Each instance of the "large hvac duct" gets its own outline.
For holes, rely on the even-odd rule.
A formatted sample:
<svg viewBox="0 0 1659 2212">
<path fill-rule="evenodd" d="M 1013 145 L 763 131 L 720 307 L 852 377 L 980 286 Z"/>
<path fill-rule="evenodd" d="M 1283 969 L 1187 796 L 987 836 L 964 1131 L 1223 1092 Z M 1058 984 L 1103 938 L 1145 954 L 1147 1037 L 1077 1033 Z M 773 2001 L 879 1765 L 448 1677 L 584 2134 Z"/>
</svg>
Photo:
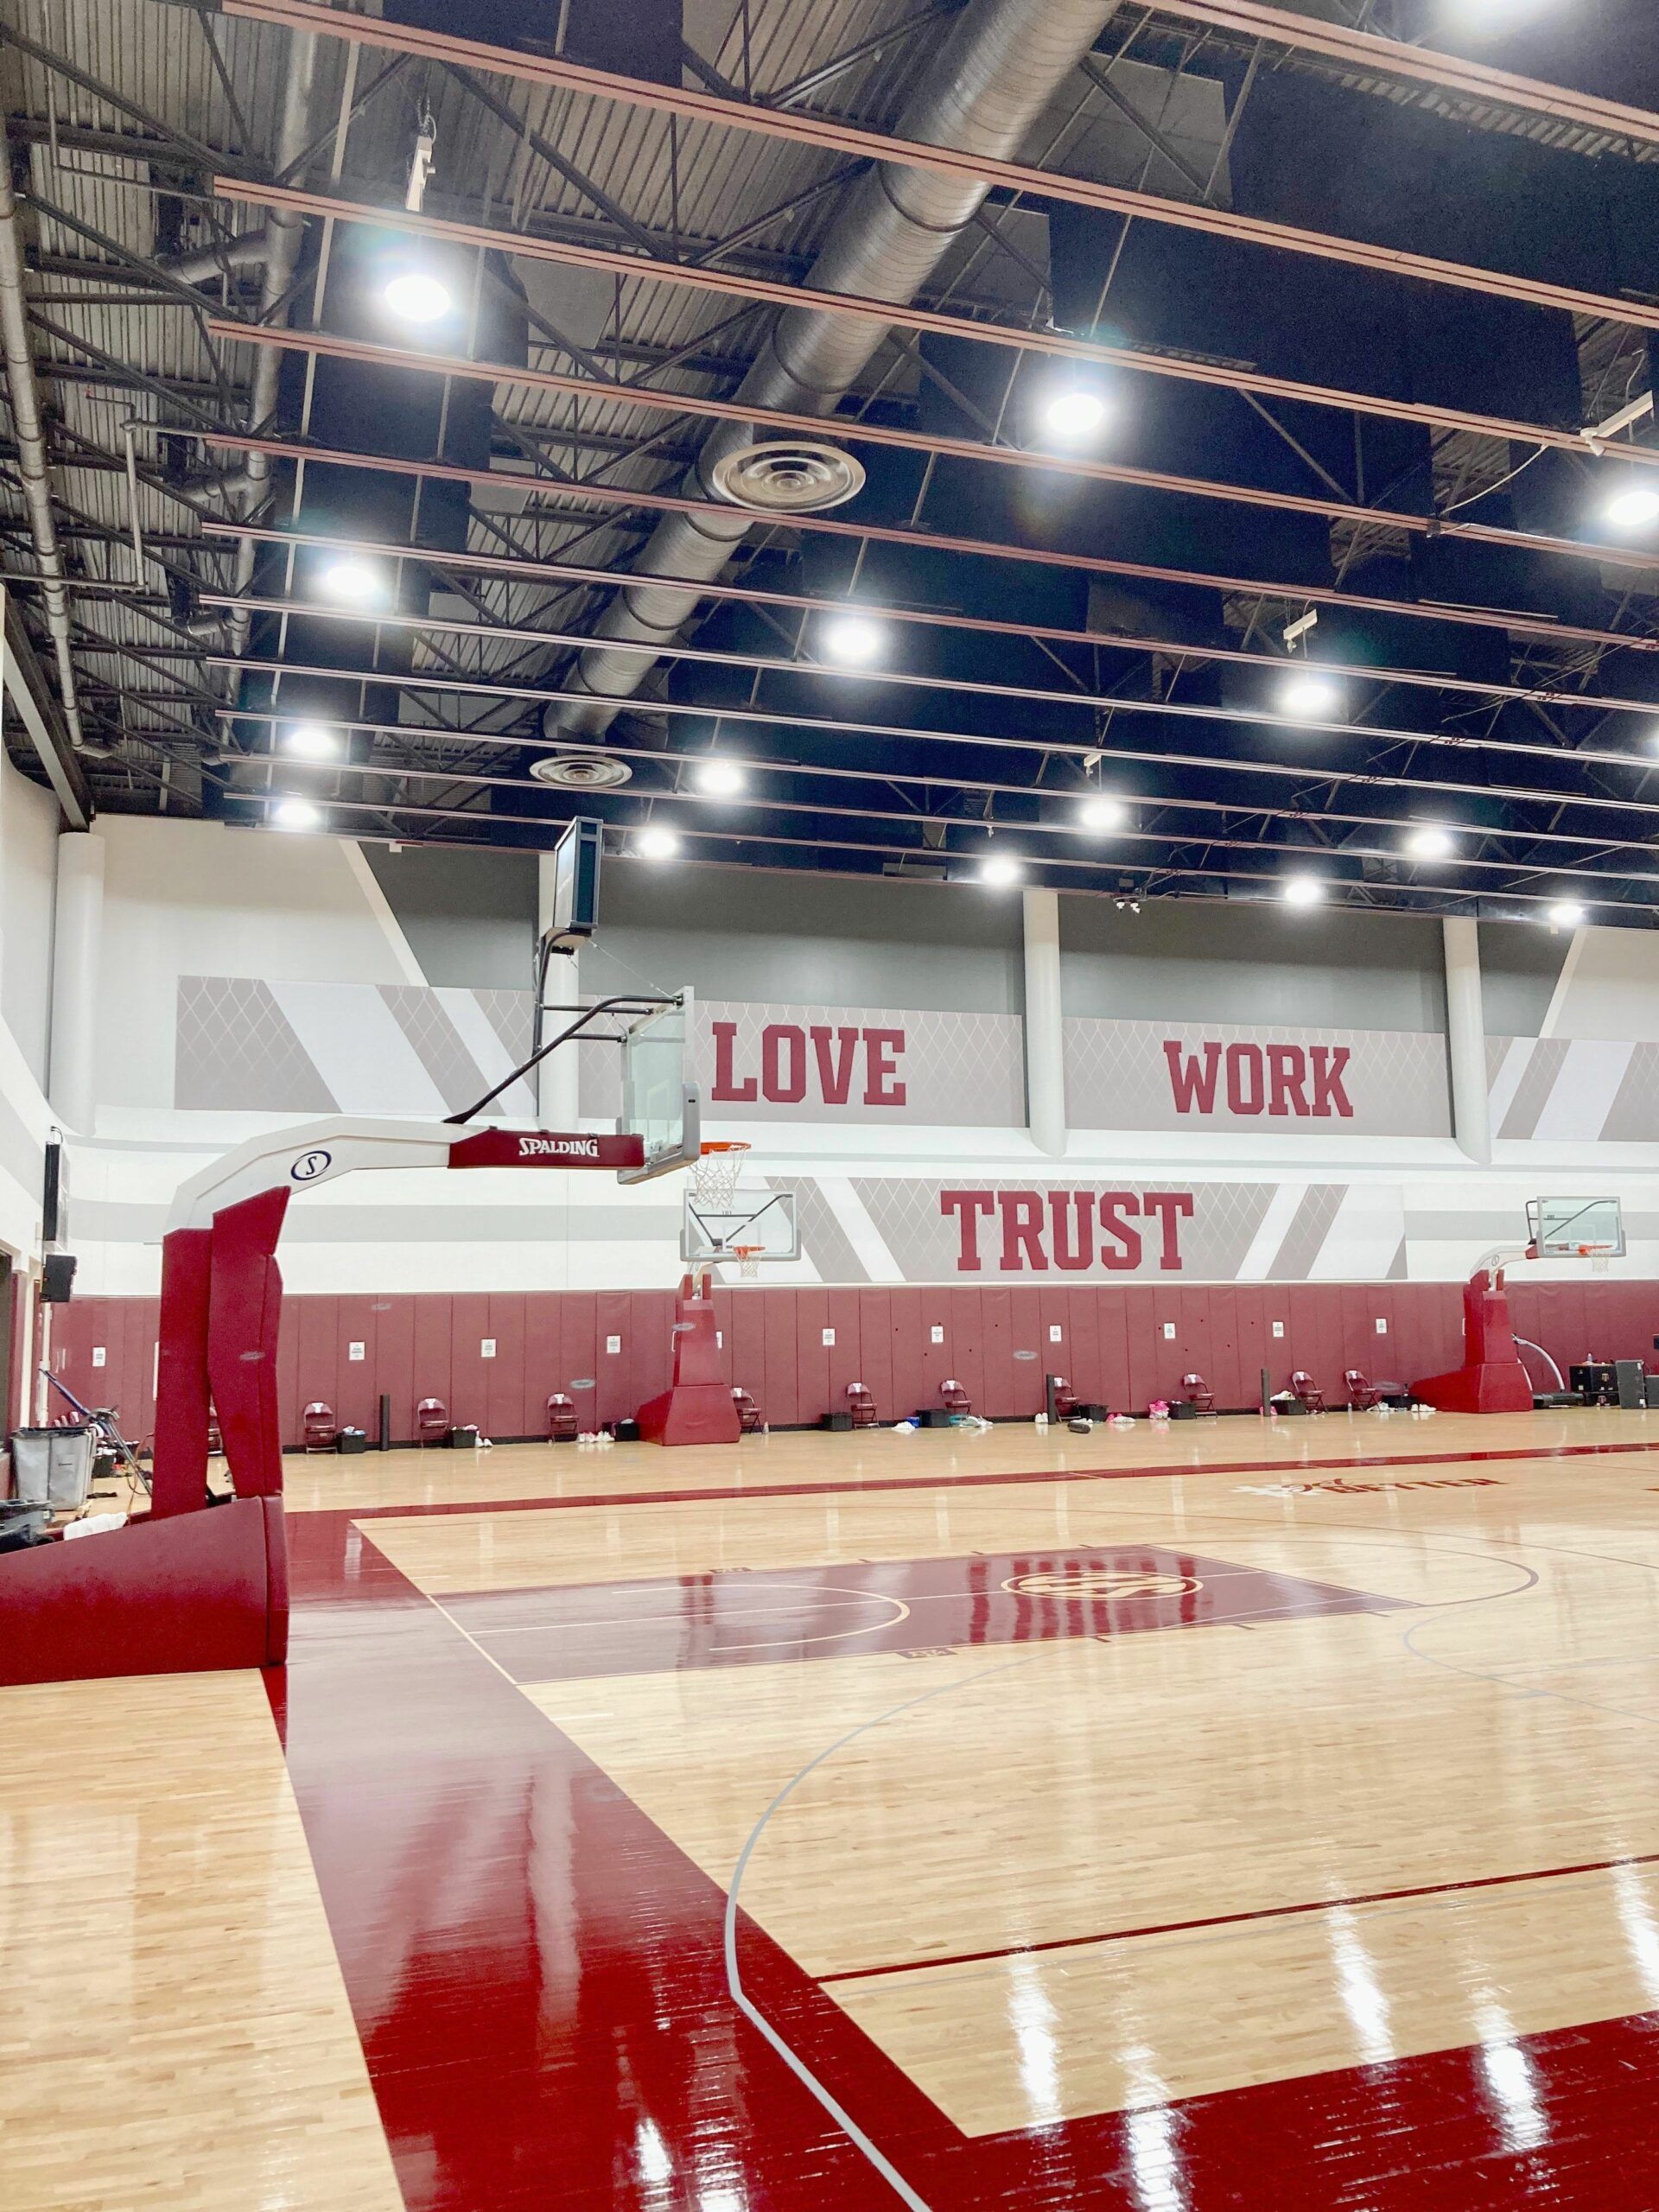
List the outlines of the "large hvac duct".
<svg viewBox="0 0 1659 2212">
<path fill-rule="evenodd" d="M 1001 157 L 1017 155 L 1032 125 L 1116 11 L 1119 0 L 972 0 L 938 51 L 895 129 L 904 137 Z M 912 299 L 982 204 L 986 185 L 886 163 L 861 178 L 843 203 L 806 281 L 814 288 L 902 302 Z M 879 326 L 827 311 L 799 309 L 781 314 L 737 395 L 746 405 L 829 413 L 881 343 Z M 669 516 L 657 529 L 634 563 L 638 576 L 715 579 L 758 518 L 753 511 L 734 505 L 729 516 Z M 574 681 L 595 697 L 547 709 L 548 734 L 601 733 L 649 671 L 646 655 L 610 650 L 601 641 L 582 652 Z M 696 609 L 697 591 L 641 580 L 619 592 L 598 627 L 598 639 L 666 645 Z M 711 500 L 716 465 L 754 441 L 753 426 L 732 423 L 711 432 L 685 482 L 691 496 Z"/>
</svg>

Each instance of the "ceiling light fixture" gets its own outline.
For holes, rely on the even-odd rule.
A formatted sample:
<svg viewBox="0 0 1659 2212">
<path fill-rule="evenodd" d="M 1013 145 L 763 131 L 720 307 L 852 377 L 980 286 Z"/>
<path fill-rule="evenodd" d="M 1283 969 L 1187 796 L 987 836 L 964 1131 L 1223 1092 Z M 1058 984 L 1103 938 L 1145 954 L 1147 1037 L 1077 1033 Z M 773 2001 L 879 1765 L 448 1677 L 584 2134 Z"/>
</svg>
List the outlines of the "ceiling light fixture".
<svg viewBox="0 0 1659 2212">
<path fill-rule="evenodd" d="M 339 732 L 325 723 L 307 720 L 290 726 L 283 738 L 283 749 L 290 755 L 302 759 L 321 760 L 336 757 L 340 750 L 340 740 Z"/>
<path fill-rule="evenodd" d="M 1340 710 L 1343 696 L 1340 686 L 1327 677 L 1304 669 L 1288 676 L 1280 687 L 1277 703 L 1282 715 L 1302 720 L 1332 719 Z"/>
<path fill-rule="evenodd" d="M 310 800 L 296 796 L 286 796 L 276 798 L 270 808 L 270 817 L 275 827 L 284 830 L 303 832 L 315 830 L 321 824 L 321 810 Z"/>
<path fill-rule="evenodd" d="M 1604 519 L 1614 528 L 1627 531 L 1644 529 L 1659 520 L 1659 491 L 1644 484 L 1626 483 L 1607 500 L 1603 509 Z"/>
<path fill-rule="evenodd" d="M 1110 793 L 1096 791 L 1084 798 L 1077 807 L 1076 820 L 1080 828 L 1090 830 L 1108 831 L 1120 829 L 1126 820 L 1128 810 L 1123 800 Z"/>
<path fill-rule="evenodd" d="M 1044 403 L 1042 420 L 1045 431 L 1056 441 L 1070 444 L 1082 443 L 1099 431 L 1109 414 L 1107 403 L 1099 392 L 1086 386 L 1072 386 L 1056 391 Z"/>
<path fill-rule="evenodd" d="M 1586 918 L 1586 909 L 1580 902 L 1568 899 L 1552 903 L 1546 911 L 1547 918 L 1553 926 L 1560 928 L 1575 928 L 1582 924 Z"/>
<path fill-rule="evenodd" d="M 1286 878 L 1282 888 L 1282 896 L 1287 903 L 1297 906 L 1307 906 L 1320 903 L 1325 896 L 1325 885 L 1320 878 L 1308 874 L 1297 874 Z"/>
<path fill-rule="evenodd" d="M 834 616 L 820 626 L 819 646 L 824 658 L 846 665 L 865 665 L 881 659 L 887 637 L 884 626 L 865 616 L 851 613 Z"/>
<path fill-rule="evenodd" d="M 984 861 L 979 871 L 979 880 L 988 887 L 1007 888 L 1020 881 L 1023 871 L 1017 857 L 1007 855 L 994 855 Z"/>
<path fill-rule="evenodd" d="M 703 794 L 713 797 L 734 796 L 744 790 L 747 779 L 741 765 L 726 759 L 714 758 L 702 762 L 694 773 L 696 787 Z"/>
<path fill-rule="evenodd" d="M 439 321 L 451 313 L 454 302 L 450 290 L 440 277 L 426 270 L 409 270 L 394 276 L 385 286 L 382 296 L 388 308 L 402 321 L 416 324 L 427 324 Z"/>
<path fill-rule="evenodd" d="M 1450 831 L 1439 824 L 1427 823 L 1412 830 L 1406 840 L 1406 851 L 1411 858 L 1425 861 L 1444 860 L 1451 857 L 1455 849 L 1455 842 Z"/>
<path fill-rule="evenodd" d="M 352 606 L 372 606 L 385 595 L 381 573 L 371 564 L 353 558 L 340 558 L 331 563 L 319 572 L 318 583 L 322 592 L 331 598 Z"/>
<path fill-rule="evenodd" d="M 658 825 L 651 825 L 641 830 L 633 838 L 632 851 L 639 856 L 650 861 L 664 861 L 677 856 L 680 850 L 680 839 L 671 830 Z"/>
</svg>

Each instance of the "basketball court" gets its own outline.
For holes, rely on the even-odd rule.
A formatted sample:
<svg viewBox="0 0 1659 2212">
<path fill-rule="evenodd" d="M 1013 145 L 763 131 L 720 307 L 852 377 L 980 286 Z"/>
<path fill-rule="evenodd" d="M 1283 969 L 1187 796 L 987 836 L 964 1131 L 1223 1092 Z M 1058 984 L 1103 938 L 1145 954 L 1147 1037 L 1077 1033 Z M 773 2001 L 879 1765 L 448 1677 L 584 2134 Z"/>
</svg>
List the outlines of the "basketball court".
<svg viewBox="0 0 1659 2212">
<path fill-rule="evenodd" d="M 1659 1823 L 1651 1788 L 1659 1467 L 1643 1415 L 1205 1422 L 1198 1434 L 770 1436 L 728 1451 L 499 1449 L 460 1489 L 413 1452 L 325 1471 L 289 1491 L 296 1613 L 276 1732 L 257 1676 L 84 1683 L 0 1694 L 9 1762 L 7 2169 L 21 2210 L 138 2200 L 165 2139 L 173 2202 L 380 2208 L 431 2202 L 569 2203 L 1423 2203 L 1421 2171 L 1401 2169 L 1401 2129 L 1434 2143 L 1436 2202 L 1644 2202 L 1647 2018 L 1659 2004 Z M 62 2087 L 89 2035 L 115 2066 L 93 2136 Z"/>
<path fill-rule="evenodd" d="M 0 2212 L 1659 2212 L 1659 41 L 1649 0 L 78 0 L 0 12 Z"/>
</svg>

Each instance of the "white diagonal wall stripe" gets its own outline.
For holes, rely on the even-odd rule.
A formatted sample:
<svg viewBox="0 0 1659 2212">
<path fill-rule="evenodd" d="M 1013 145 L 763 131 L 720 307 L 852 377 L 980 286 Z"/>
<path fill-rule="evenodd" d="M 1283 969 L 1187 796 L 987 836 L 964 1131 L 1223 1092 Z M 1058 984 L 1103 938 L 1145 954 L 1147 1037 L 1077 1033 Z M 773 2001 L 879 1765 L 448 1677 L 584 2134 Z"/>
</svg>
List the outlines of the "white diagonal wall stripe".
<svg viewBox="0 0 1659 2212">
<path fill-rule="evenodd" d="M 476 1063 L 480 1075 L 480 1093 L 512 1074 L 514 1064 L 497 1031 L 486 1017 L 474 989 L 454 987 L 439 987 L 435 995 L 469 1055 Z M 492 1116 L 536 1116 L 537 1100 L 529 1083 L 520 1079 L 488 1109 Z"/>
<path fill-rule="evenodd" d="M 1490 1101 L 1490 1122 L 1494 1136 L 1502 1134 L 1503 1125 L 1530 1062 L 1535 1047 L 1535 1039 L 1516 1038 L 1510 1039 L 1491 1087 Z"/>
<path fill-rule="evenodd" d="M 906 1278 L 849 1178 L 820 1175 L 816 1178 L 820 1192 L 836 1216 L 848 1241 L 873 1283 L 902 1283 Z"/>
<path fill-rule="evenodd" d="M 1281 1244 L 1289 1231 L 1306 1192 L 1306 1183 L 1287 1183 L 1277 1185 L 1237 1271 L 1239 1281 L 1266 1281 L 1271 1276 Z"/>
<path fill-rule="evenodd" d="M 1307 1270 L 1309 1280 L 1351 1281 L 1387 1278 L 1404 1234 L 1404 1209 L 1399 1186 L 1358 1183 L 1345 1189 L 1319 1249 Z"/>
<path fill-rule="evenodd" d="M 272 982 L 271 995 L 343 1112 L 362 1115 L 406 1115 L 440 1120 L 450 1110 L 441 1091 L 385 1001 L 372 989 L 344 991 L 335 983 Z"/>
<path fill-rule="evenodd" d="M 1532 1134 L 1535 1140 L 1599 1140 L 1610 1110 L 1624 1081 L 1636 1047 L 1632 1041 L 1579 1039 L 1569 1043 L 1560 1071 L 1538 1116 Z"/>
</svg>

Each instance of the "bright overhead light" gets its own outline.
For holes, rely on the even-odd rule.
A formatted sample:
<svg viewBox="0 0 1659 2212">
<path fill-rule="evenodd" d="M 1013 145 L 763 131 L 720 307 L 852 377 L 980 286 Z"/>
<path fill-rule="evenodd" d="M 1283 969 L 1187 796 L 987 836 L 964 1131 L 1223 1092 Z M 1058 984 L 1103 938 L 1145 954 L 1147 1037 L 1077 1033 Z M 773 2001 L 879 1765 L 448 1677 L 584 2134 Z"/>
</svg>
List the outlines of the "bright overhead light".
<svg viewBox="0 0 1659 2212">
<path fill-rule="evenodd" d="M 1325 897 L 1325 885 L 1320 878 L 1308 874 L 1297 874 L 1287 877 L 1283 883 L 1282 894 L 1287 903 L 1299 906 L 1306 906 L 1319 903 Z"/>
<path fill-rule="evenodd" d="M 1302 720 L 1331 719 L 1339 713 L 1344 700 L 1340 687 L 1330 678 L 1310 671 L 1299 671 L 1287 677 L 1280 687 L 1277 702 L 1281 713 Z"/>
<path fill-rule="evenodd" d="M 1056 440 L 1068 443 L 1079 443 L 1094 435 L 1105 423 L 1109 410 L 1101 393 L 1086 386 L 1074 386 L 1056 391 L 1044 402 L 1043 427 Z"/>
<path fill-rule="evenodd" d="M 308 831 L 316 830 L 321 823 L 322 817 L 320 808 L 309 800 L 296 796 L 277 798 L 271 807 L 270 818 L 276 827 L 289 831 Z"/>
<path fill-rule="evenodd" d="M 381 572 L 371 564 L 354 558 L 346 557 L 331 562 L 318 573 L 318 587 L 327 596 L 352 606 L 370 606 L 382 599 L 384 588 Z"/>
<path fill-rule="evenodd" d="M 1579 901 L 1569 899 L 1557 901 L 1546 909 L 1547 918 L 1554 927 L 1575 928 L 1585 921 L 1586 909 Z"/>
<path fill-rule="evenodd" d="M 1021 879 L 1023 871 L 1017 857 L 1006 855 L 994 855 L 984 861 L 979 871 L 979 880 L 989 887 L 1004 888 L 1018 883 Z"/>
<path fill-rule="evenodd" d="M 1097 791 L 1086 796 L 1078 805 L 1076 818 L 1078 826 L 1086 830 L 1105 831 L 1121 828 L 1127 818 L 1128 810 L 1124 802 L 1113 794 Z"/>
<path fill-rule="evenodd" d="M 823 658 L 846 665 L 865 665 L 881 658 L 887 637 L 883 625 L 858 613 L 833 616 L 820 626 L 818 642 Z"/>
<path fill-rule="evenodd" d="M 383 297 L 387 307 L 402 320 L 419 325 L 439 321 L 451 312 L 454 302 L 448 287 L 437 276 L 427 271 L 410 270 L 392 277 L 384 288 Z"/>
<path fill-rule="evenodd" d="M 732 796 L 743 791 L 747 781 L 743 768 L 740 764 L 726 759 L 715 758 L 705 761 L 696 770 L 694 779 L 697 789 L 706 795 L 717 797 Z"/>
<path fill-rule="evenodd" d="M 1411 831 L 1406 840 L 1406 851 L 1412 858 L 1427 861 L 1443 860 L 1450 857 L 1455 849 L 1455 842 L 1450 831 L 1440 825 L 1429 823 L 1421 825 Z"/>
<path fill-rule="evenodd" d="M 336 757 L 340 749 L 340 733 L 327 725 L 312 720 L 290 725 L 282 740 L 283 750 L 296 757 L 311 760 L 326 760 Z"/>
<path fill-rule="evenodd" d="M 680 838 L 671 830 L 663 826 L 652 825 L 641 830 L 633 838 L 632 849 L 637 855 L 653 861 L 674 858 L 680 851 Z"/>
<path fill-rule="evenodd" d="M 1603 510 L 1605 520 L 1613 527 L 1622 530 L 1639 530 L 1659 521 L 1659 490 L 1643 484 L 1627 484 L 1607 500 Z"/>
</svg>

